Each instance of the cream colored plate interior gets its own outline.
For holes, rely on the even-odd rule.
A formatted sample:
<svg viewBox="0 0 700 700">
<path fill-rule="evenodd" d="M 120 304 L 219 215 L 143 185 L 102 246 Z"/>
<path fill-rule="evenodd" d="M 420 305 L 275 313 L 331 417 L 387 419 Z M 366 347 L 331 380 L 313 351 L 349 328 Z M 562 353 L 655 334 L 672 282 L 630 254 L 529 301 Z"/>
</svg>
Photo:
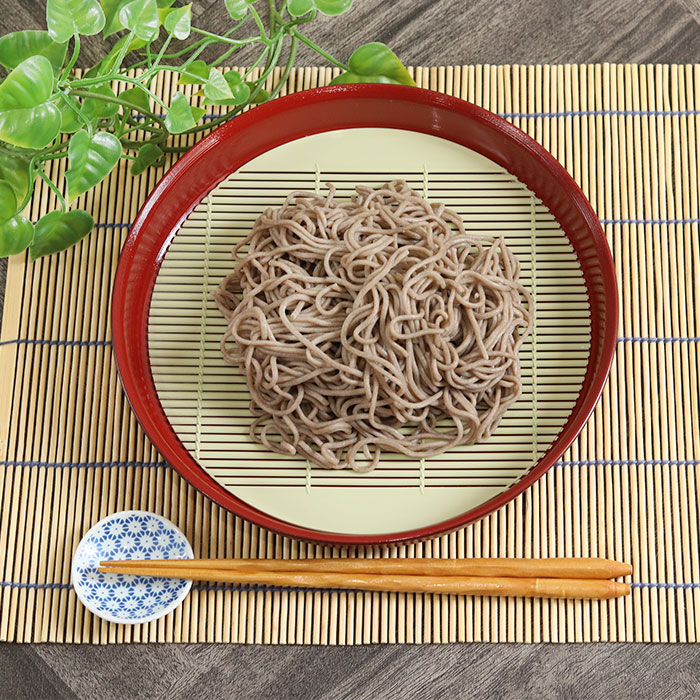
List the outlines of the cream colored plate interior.
<svg viewBox="0 0 700 700">
<path fill-rule="evenodd" d="M 579 394 L 589 354 L 590 326 L 588 297 L 578 261 L 570 243 L 549 211 L 530 191 L 503 168 L 471 150 L 434 136 L 392 129 L 352 129 L 314 135 L 283 145 L 258 157 L 216 186 L 188 217 L 170 245 L 156 281 L 149 316 L 150 358 L 159 399 L 177 435 L 202 467 L 230 491 L 259 510 L 300 526 L 339 533 L 383 534 L 432 525 L 465 512 L 490 499 L 521 477 L 543 454 L 562 429 Z M 535 306 L 535 326 L 531 338 L 522 346 L 521 361 L 525 388 L 520 400 L 509 409 L 495 434 L 485 444 L 458 448 L 422 462 L 399 455 L 387 455 L 372 474 L 325 470 L 300 459 L 278 455 L 249 440 L 249 395 L 242 374 L 222 360 L 219 345 L 225 326 L 210 293 L 233 267 L 231 249 L 265 208 L 279 205 L 291 189 L 323 189 L 323 182 L 334 181 L 341 196 L 349 196 L 356 184 L 378 185 L 395 178 L 404 178 L 413 188 L 459 212 L 471 233 L 503 236 L 521 262 L 523 283 L 531 290 Z"/>
</svg>

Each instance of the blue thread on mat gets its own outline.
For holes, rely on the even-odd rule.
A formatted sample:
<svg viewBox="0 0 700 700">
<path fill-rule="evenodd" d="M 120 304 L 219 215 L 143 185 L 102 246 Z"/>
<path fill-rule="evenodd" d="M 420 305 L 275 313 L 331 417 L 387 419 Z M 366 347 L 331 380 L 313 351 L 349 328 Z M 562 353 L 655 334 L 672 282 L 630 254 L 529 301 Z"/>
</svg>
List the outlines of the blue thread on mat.
<svg viewBox="0 0 700 700">
<path fill-rule="evenodd" d="M 637 337 L 631 336 L 629 337 L 622 337 L 618 338 L 618 343 L 627 342 L 636 342 L 659 343 L 693 342 L 700 342 L 700 337 L 684 337 L 680 336 L 676 337 Z"/>
<path fill-rule="evenodd" d="M 16 339 L 1 341 L 0 346 L 12 344 L 25 345 L 54 346 L 58 346 L 71 347 L 75 346 L 82 347 L 102 347 L 111 346 L 112 342 L 108 340 L 61 340 L 39 339 L 26 339 Z"/>
<path fill-rule="evenodd" d="M 88 462 L 59 462 L 37 461 L 0 461 L 0 466 L 40 467 L 59 468 L 108 468 L 131 467 L 160 468 L 169 466 L 168 462 L 162 461 L 155 462 L 135 461 Z"/>
<path fill-rule="evenodd" d="M 634 588 L 652 588 L 675 589 L 685 589 L 700 588 L 700 583 L 671 583 L 649 582 L 633 582 L 629 585 Z"/>
<path fill-rule="evenodd" d="M 599 221 L 603 224 L 689 224 L 700 223 L 700 218 L 688 218 L 686 219 L 602 219 Z"/>
<path fill-rule="evenodd" d="M 691 466 L 700 465 L 700 460 L 681 460 L 659 459 L 648 460 L 640 459 L 627 459 L 623 460 L 588 460 L 558 461 L 554 466 L 654 466 Z"/>
<path fill-rule="evenodd" d="M 558 112 L 530 112 L 498 113 L 503 118 L 551 118 L 589 116 L 692 116 L 700 114 L 700 110 L 630 110 L 608 109 L 601 109 L 599 110 L 570 110 Z"/>
<path fill-rule="evenodd" d="M 120 222 L 107 222 L 99 223 L 93 223 L 93 228 L 102 229 L 123 228 L 127 228 L 131 227 L 132 223 Z M 37 221 L 35 220 L 31 222 L 36 225 Z"/>
<path fill-rule="evenodd" d="M 142 461 L 70 462 L 56 462 L 32 460 L 25 461 L 0 461 L 0 466 L 40 467 L 59 468 L 112 468 L 129 467 L 160 468 L 170 466 L 166 461 L 154 461 L 150 462 Z M 625 460 L 589 460 L 561 461 L 554 463 L 555 467 L 578 466 L 691 466 L 700 465 L 700 460 L 640 459 L 629 459 Z"/>
<path fill-rule="evenodd" d="M 292 592 L 297 593 L 302 592 L 315 593 L 319 592 L 326 593 L 377 593 L 374 591 L 366 591 L 359 589 L 328 589 L 305 587 L 301 588 L 289 587 L 242 585 L 231 584 L 227 585 L 221 584 L 217 585 L 193 584 L 192 590 L 203 592 L 229 591 L 246 592 L 254 591 L 261 592 Z M 47 590 L 65 590 L 73 588 L 72 584 L 62 583 L 35 583 L 13 582 L 0 582 L 0 587 Z M 700 583 L 676 583 L 654 582 L 633 582 L 629 584 L 632 588 L 659 588 L 667 590 L 683 590 L 700 588 Z"/>
<path fill-rule="evenodd" d="M 33 583 L 11 582 L 0 582 L 0 586 L 14 588 L 37 589 L 68 589 L 72 588 L 72 584 L 54 583 Z"/>
<path fill-rule="evenodd" d="M 119 222 L 114 222 L 112 223 L 95 223 L 94 226 L 96 228 L 106 228 L 104 229 L 113 228 L 129 228 L 131 225 L 131 223 Z"/>
</svg>

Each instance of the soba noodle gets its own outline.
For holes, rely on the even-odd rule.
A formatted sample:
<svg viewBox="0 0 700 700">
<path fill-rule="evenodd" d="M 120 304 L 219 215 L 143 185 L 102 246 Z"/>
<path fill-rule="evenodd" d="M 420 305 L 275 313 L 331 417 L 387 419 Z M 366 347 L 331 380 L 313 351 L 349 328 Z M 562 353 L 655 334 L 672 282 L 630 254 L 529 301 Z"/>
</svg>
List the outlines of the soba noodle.
<svg viewBox="0 0 700 700">
<path fill-rule="evenodd" d="M 359 186 L 350 201 L 338 201 L 332 184 L 327 195 L 293 191 L 279 209 L 268 209 L 259 217 L 248 237 L 234 248 L 235 268 L 215 293 L 218 306 L 229 322 L 221 345 L 225 361 L 241 367 L 252 395 L 251 437 L 277 453 L 301 455 L 324 468 L 374 469 L 384 450 L 418 458 L 436 455 L 453 446 L 472 444 L 487 439 L 522 391 L 518 351 L 531 326 L 528 293 L 519 281 L 519 263 L 502 240 L 468 235 L 459 216 L 441 204 L 428 202 L 402 181 L 393 181 L 378 189 Z"/>
</svg>

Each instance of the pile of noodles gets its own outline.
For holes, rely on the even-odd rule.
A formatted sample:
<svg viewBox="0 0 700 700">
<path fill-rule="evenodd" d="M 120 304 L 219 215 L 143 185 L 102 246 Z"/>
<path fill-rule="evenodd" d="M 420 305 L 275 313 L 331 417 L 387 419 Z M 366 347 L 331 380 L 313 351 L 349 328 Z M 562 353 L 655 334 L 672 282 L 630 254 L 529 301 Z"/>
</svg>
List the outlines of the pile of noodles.
<svg viewBox="0 0 700 700">
<path fill-rule="evenodd" d="M 337 201 L 332 184 L 327 195 L 293 191 L 279 209 L 268 209 L 259 217 L 248 237 L 234 248 L 235 268 L 215 293 L 218 306 L 229 322 L 221 344 L 225 359 L 243 370 L 252 396 L 251 437 L 277 453 L 301 455 L 326 468 L 374 469 L 384 450 L 418 458 L 439 454 L 452 446 L 472 444 L 487 439 L 521 391 L 518 350 L 531 327 L 529 294 L 519 281 L 519 263 L 502 240 L 466 235 L 460 216 L 440 204 L 429 202 L 399 180 L 377 189 L 359 186 L 350 201 Z"/>
</svg>

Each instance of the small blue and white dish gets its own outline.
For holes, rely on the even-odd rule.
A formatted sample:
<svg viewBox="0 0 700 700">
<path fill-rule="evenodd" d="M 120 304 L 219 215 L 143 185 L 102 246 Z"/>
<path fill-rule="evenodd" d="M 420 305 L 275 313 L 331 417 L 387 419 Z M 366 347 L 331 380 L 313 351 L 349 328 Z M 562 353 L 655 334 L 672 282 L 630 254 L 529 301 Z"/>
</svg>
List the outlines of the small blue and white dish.
<svg viewBox="0 0 700 700">
<path fill-rule="evenodd" d="M 125 624 L 139 624 L 156 620 L 174 610 L 186 597 L 192 585 L 191 580 L 118 574 L 98 573 L 99 561 L 110 560 L 193 559 L 193 551 L 185 536 L 173 523 L 161 516 L 149 512 L 132 510 L 114 513 L 101 520 L 88 531 L 77 547 L 72 564 L 72 582 L 78 598 L 91 612 L 108 621 Z"/>
</svg>

